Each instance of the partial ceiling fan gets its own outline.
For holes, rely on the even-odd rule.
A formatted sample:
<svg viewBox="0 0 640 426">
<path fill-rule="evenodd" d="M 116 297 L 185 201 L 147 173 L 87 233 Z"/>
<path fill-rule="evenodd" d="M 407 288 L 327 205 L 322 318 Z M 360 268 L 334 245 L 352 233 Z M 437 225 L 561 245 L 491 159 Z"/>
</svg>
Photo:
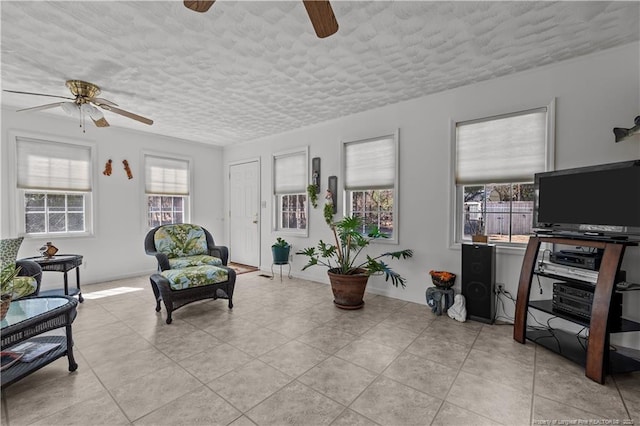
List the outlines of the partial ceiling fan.
<svg viewBox="0 0 640 426">
<path fill-rule="evenodd" d="M 44 110 L 60 106 L 67 113 L 78 117 L 82 120 L 83 116 L 88 115 L 97 127 L 108 127 L 109 124 L 102 113 L 97 107 L 132 119 L 148 125 L 153 125 L 153 120 L 118 108 L 116 103 L 97 97 L 101 92 L 99 87 L 95 84 L 79 80 L 67 80 L 66 85 L 75 97 L 70 97 L 38 93 L 9 90 L 4 90 L 5 92 L 58 98 L 71 100 L 59 102 L 28 108 L 18 110 L 17 112 Z"/>
<path fill-rule="evenodd" d="M 329 1 L 313 0 L 303 0 L 303 2 L 315 31 L 319 38 L 324 38 L 330 36 L 338 31 L 338 24 Z M 186 7 L 194 11 L 204 13 L 214 4 L 215 0 L 184 0 L 183 2 Z"/>
</svg>

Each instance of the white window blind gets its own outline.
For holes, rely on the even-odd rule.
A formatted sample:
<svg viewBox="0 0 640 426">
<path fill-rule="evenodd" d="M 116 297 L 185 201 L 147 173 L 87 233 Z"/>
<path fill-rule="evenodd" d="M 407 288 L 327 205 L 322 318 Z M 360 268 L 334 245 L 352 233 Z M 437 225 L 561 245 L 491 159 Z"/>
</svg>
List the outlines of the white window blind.
<svg viewBox="0 0 640 426">
<path fill-rule="evenodd" d="M 92 183 L 91 148 L 87 146 L 17 137 L 17 187 L 23 189 L 30 189 L 68 191 L 91 191 Z"/>
<path fill-rule="evenodd" d="M 534 174 L 545 170 L 547 121 L 547 107 L 503 116 L 457 123 L 456 128 L 456 185 L 465 184 L 524 182 L 533 181 Z"/>
<path fill-rule="evenodd" d="M 396 174 L 396 150 L 395 141 L 393 136 L 388 136 L 383 138 L 372 140 L 345 143 L 344 147 L 345 157 L 345 189 L 349 190 L 382 189 L 393 188 Z"/>
<path fill-rule="evenodd" d="M 303 150 L 299 152 L 291 153 L 274 156 L 274 190 L 275 194 L 284 194 L 305 193 L 307 184 L 306 176 L 307 172 L 306 164 L 307 160 L 306 154 Z"/>
<path fill-rule="evenodd" d="M 149 155 L 145 155 L 145 192 L 148 194 L 189 196 L 189 162 L 186 160 L 180 160 Z"/>
</svg>

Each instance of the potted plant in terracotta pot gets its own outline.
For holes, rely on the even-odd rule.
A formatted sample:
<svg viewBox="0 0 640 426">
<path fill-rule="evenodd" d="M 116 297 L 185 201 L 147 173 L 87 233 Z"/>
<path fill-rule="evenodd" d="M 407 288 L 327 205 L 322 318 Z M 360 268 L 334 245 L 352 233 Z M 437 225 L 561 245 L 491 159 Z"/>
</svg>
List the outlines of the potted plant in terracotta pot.
<svg viewBox="0 0 640 426">
<path fill-rule="evenodd" d="M 278 237 L 275 243 L 271 246 L 272 249 L 273 263 L 277 265 L 282 264 L 287 264 L 289 261 L 289 255 L 291 246 L 288 242 L 280 237 Z"/>
<path fill-rule="evenodd" d="M 365 259 L 358 259 L 364 249 L 373 241 L 378 239 L 387 238 L 377 227 L 373 227 L 367 235 L 360 234 L 362 227 L 360 219 L 356 217 L 345 217 L 337 222 L 333 221 L 332 209 L 326 208 L 327 204 L 325 208 L 325 219 L 333 234 L 334 244 L 328 244 L 321 240 L 316 247 L 309 247 L 295 254 L 308 256 L 309 260 L 302 270 L 318 265 L 328 268 L 328 275 L 330 280 L 336 306 L 343 309 L 360 309 L 364 304 L 363 297 L 369 276 L 376 275 L 384 275 L 386 282 L 390 280 L 392 285 L 405 287 L 405 279 L 380 259 L 386 257 L 397 259 L 405 259 L 413 256 L 413 251 L 408 249 L 391 252 L 386 252 L 374 257 L 367 254 Z"/>
</svg>

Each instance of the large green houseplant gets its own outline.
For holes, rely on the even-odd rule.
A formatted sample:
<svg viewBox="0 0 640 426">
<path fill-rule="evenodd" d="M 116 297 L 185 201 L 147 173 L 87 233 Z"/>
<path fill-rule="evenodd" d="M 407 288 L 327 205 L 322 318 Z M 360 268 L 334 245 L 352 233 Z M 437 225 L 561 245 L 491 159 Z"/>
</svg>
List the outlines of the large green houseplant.
<svg viewBox="0 0 640 426">
<path fill-rule="evenodd" d="M 391 281 L 391 285 L 405 287 L 406 280 L 380 259 L 387 257 L 397 259 L 405 259 L 413 256 L 412 250 L 407 249 L 390 252 L 386 252 L 374 257 L 368 254 L 365 259 L 358 259 L 364 250 L 373 240 L 387 238 L 377 227 L 373 227 L 366 236 L 361 233 L 362 227 L 361 220 L 357 217 L 345 217 L 337 222 L 333 220 L 332 204 L 326 204 L 324 211 L 325 220 L 333 233 L 334 243 L 330 244 L 320 240 L 317 247 L 311 247 L 300 250 L 295 254 L 308 256 L 309 260 L 302 270 L 318 265 L 328 268 L 328 274 L 334 295 L 334 303 L 339 307 L 345 309 L 360 309 L 364 304 L 363 297 L 369 275 L 385 275 L 385 281 Z"/>
</svg>

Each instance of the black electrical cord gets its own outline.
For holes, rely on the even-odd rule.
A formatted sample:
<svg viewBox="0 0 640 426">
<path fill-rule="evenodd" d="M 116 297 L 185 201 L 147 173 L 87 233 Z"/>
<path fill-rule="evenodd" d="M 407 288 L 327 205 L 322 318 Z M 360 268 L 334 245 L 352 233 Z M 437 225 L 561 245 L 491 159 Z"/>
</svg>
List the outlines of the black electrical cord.
<svg viewBox="0 0 640 426">
<path fill-rule="evenodd" d="M 589 329 L 588 328 L 587 326 L 584 326 L 581 330 L 576 333 L 576 338 L 578 342 L 584 351 L 586 352 L 587 348 L 583 341 L 583 340 L 588 341 L 588 335 L 584 337 L 583 338 L 580 334 L 584 331 Z"/>
<path fill-rule="evenodd" d="M 543 293 L 542 284 L 541 286 L 540 276 L 538 275 L 536 275 L 537 282 L 539 287 L 540 294 L 542 295 Z"/>
</svg>

